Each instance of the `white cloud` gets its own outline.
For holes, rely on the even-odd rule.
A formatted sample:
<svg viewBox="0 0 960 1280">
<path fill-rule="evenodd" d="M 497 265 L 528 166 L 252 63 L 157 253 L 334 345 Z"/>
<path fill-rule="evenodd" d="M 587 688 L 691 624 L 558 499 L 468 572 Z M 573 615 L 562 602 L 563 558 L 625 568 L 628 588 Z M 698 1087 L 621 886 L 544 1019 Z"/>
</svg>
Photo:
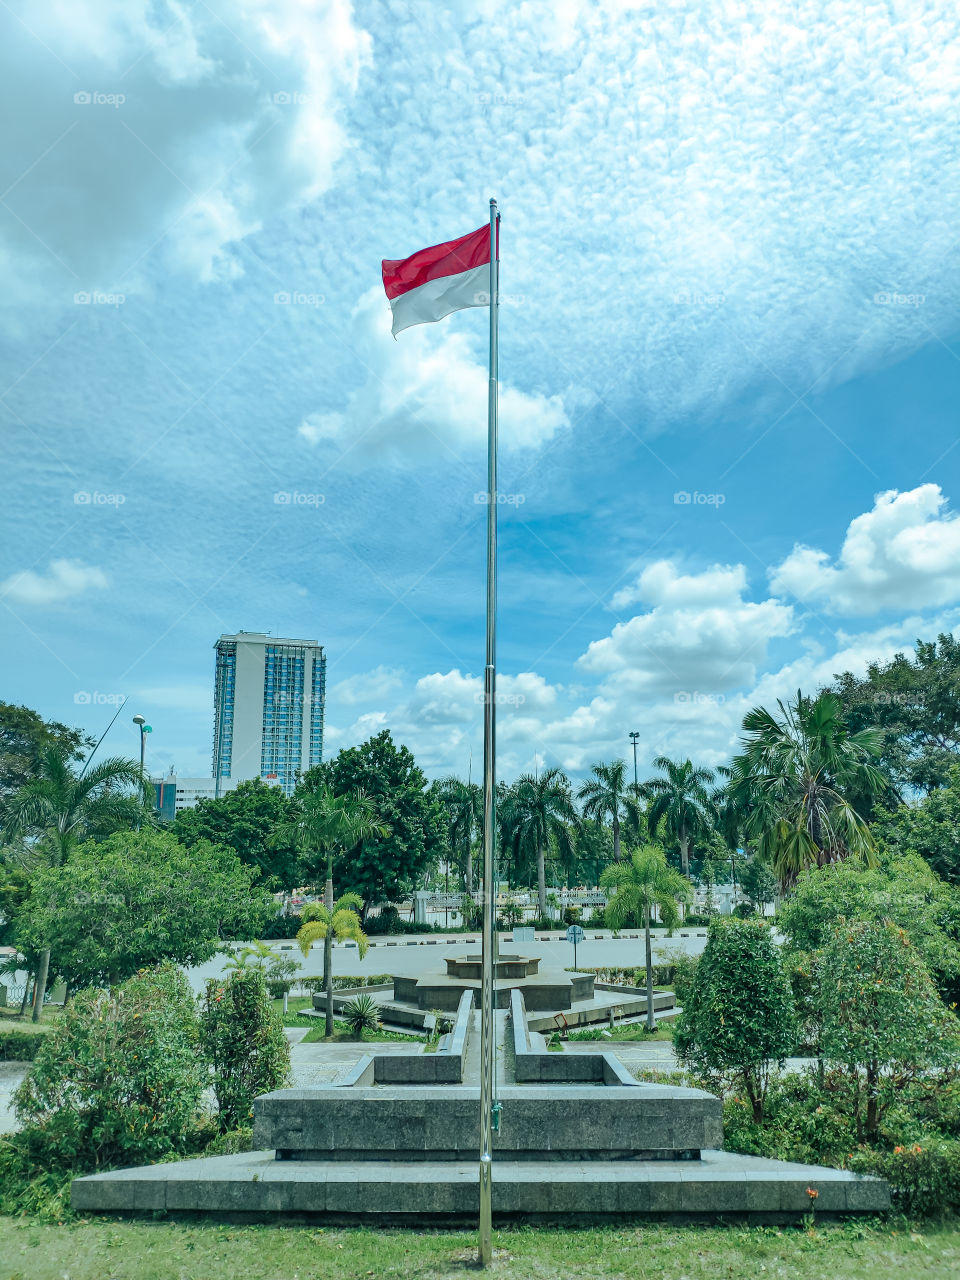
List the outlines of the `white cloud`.
<svg viewBox="0 0 960 1280">
<path fill-rule="evenodd" d="M 41 606 L 55 604 L 108 587 L 110 583 L 105 572 L 98 567 L 85 564 L 79 560 L 57 559 L 51 561 L 46 574 L 28 570 L 10 575 L 0 585 L 0 595 L 12 603 Z"/>
<path fill-rule="evenodd" d="M 947 500 L 936 484 L 926 484 L 905 493 L 892 490 L 878 494 L 872 510 L 857 517 L 850 523 L 837 561 L 831 565 L 828 552 L 797 544 L 787 558 L 771 572 L 771 587 L 776 592 L 793 592 L 801 601 L 824 605 L 830 612 L 849 615 L 877 613 L 893 609 L 936 607 L 960 601 L 960 517 L 946 511 Z"/>
<path fill-rule="evenodd" d="M 354 675 L 331 686 L 328 692 L 329 700 L 352 706 L 361 703 L 381 700 L 402 686 L 403 678 L 402 670 L 380 665 L 371 671 Z"/>
<path fill-rule="evenodd" d="M 0 186 L 13 215 L 4 218 L 0 235 L 0 265 L 13 257 L 18 271 L 4 290 L 7 301 L 66 300 L 79 290 L 136 291 L 138 260 L 156 244 L 165 244 L 168 267 L 205 279 L 232 278 L 243 269 L 230 247 L 281 209 L 313 200 L 330 182 L 333 166 L 346 144 L 340 114 L 370 56 L 370 37 L 354 25 L 349 0 L 294 4 L 265 0 L 219 10 L 216 2 L 189 7 L 172 0 L 126 0 L 123 5 L 39 0 L 20 22 L 10 13 L 0 58 L 0 91 L 7 120 Z"/>
<path fill-rule="evenodd" d="M 641 599 L 654 606 L 648 611 L 616 625 L 609 636 L 592 642 L 578 661 L 584 670 L 605 677 L 607 687 L 621 695 L 625 692 L 717 694 L 752 683 L 758 664 L 764 663 L 768 640 L 790 634 L 794 625 L 792 608 L 772 598 L 756 604 L 742 598 L 748 582 L 743 566 L 716 566 L 697 574 L 681 575 L 670 561 L 660 561 L 645 569 L 635 585 L 618 593 L 619 600 Z"/>
<path fill-rule="evenodd" d="M 328 440 L 343 446 L 360 463 L 371 456 L 439 454 L 448 458 L 462 449 L 485 444 L 487 426 L 488 368 L 473 357 L 470 336 L 448 325 L 422 326 L 403 332 L 397 341 L 390 334 L 390 309 L 379 284 L 366 293 L 353 312 L 348 340 L 367 374 L 364 383 L 350 394 L 344 411 L 309 414 L 299 426 L 299 434 L 312 445 Z M 522 392 L 507 381 L 501 384 L 499 403 L 500 439 L 506 449 L 532 448 L 543 444 L 570 424 L 562 396 Z"/>
</svg>

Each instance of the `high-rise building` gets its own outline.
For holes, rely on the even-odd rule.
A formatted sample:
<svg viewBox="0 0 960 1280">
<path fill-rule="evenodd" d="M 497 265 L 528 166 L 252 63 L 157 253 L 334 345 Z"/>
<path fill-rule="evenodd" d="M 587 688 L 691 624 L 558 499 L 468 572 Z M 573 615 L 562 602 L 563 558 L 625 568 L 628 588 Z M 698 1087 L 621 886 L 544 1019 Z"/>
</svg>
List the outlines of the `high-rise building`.
<svg viewBox="0 0 960 1280">
<path fill-rule="evenodd" d="M 292 794 L 298 773 L 322 761 L 326 660 L 322 646 L 315 641 L 275 638 L 265 633 L 239 632 L 235 635 L 222 635 L 216 644 L 215 717 L 213 757 L 213 775 L 218 795 L 225 789 L 227 779 L 234 783 L 258 777 Z"/>
<path fill-rule="evenodd" d="M 215 795 L 215 786 L 213 777 L 183 777 L 172 768 L 167 776 L 151 778 L 155 794 L 155 807 L 160 818 L 166 821 L 173 821 L 178 813 L 184 809 L 195 807 L 199 799 L 212 799 Z M 231 779 L 221 779 L 220 795 L 231 789 L 236 785 Z"/>
</svg>

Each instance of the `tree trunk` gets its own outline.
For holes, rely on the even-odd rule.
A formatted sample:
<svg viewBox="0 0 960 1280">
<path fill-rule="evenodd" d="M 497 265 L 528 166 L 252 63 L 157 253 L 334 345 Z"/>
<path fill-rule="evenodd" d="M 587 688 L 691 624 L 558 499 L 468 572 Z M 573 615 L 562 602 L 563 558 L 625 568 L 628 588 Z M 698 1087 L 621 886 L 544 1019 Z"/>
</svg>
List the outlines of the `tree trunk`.
<svg viewBox="0 0 960 1280">
<path fill-rule="evenodd" d="M 621 859 L 620 846 L 620 824 L 618 815 L 614 814 L 612 823 L 613 845 L 613 851 L 614 861 L 618 863 Z"/>
<path fill-rule="evenodd" d="M 537 872 L 539 913 L 542 919 L 546 917 L 546 895 L 545 872 L 545 862 L 544 849 L 542 845 L 538 843 L 537 850 Z"/>
<path fill-rule="evenodd" d="M 41 954 L 34 995 L 32 1017 L 32 1022 L 39 1022 L 46 989 L 49 968 L 50 950 L 46 949 Z"/>
<path fill-rule="evenodd" d="M 466 861 L 466 891 L 469 895 L 473 893 L 473 857 L 472 844 L 468 845 Z"/>
<path fill-rule="evenodd" d="M 652 1034 L 656 1028 L 653 1001 L 653 987 L 651 929 L 651 906 L 647 902 L 644 913 L 645 935 L 646 988 L 647 998 L 647 1031 Z"/>
<path fill-rule="evenodd" d="M 26 977 L 24 989 L 24 993 L 21 1004 L 19 1015 L 22 1019 L 25 1016 L 27 1008 L 30 1002 L 30 990 L 32 974 L 29 970 L 26 973 Z"/>
<path fill-rule="evenodd" d="M 688 880 L 690 875 L 689 860 L 689 841 L 685 831 L 681 831 L 679 840 L 681 856 L 681 865 L 682 873 Z"/>
<path fill-rule="evenodd" d="M 334 1033 L 333 996 L 333 934 L 332 921 L 328 925 L 327 932 L 324 941 L 324 978 L 325 1000 L 325 1037 L 331 1037 Z M 328 873 L 324 897 L 325 905 L 332 916 L 333 905 L 334 901 L 332 873 Z"/>
<path fill-rule="evenodd" d="M 866 1123 L 866 1136 L 869 1141 L 876 1140 L 880 1119 L 879 1110 L 878 1087 L 879 1069 L 877 1065 L 870 1063 L 867 1068 L 867 1100 Z"/>
</svg>

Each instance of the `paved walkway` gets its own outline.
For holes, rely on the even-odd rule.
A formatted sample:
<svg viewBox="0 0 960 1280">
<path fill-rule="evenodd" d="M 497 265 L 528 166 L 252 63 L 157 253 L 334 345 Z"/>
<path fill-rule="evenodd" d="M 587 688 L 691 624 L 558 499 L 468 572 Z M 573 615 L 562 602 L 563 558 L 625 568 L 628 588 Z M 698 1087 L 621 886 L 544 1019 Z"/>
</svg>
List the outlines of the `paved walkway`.
<svg viewBox="0 0 960 1280">
<path fill-rule="evenodd" d="M 0 1062 L 0 1133 L 13 1132 L 18 1126 L 12 1110 L 12 1095 L 15 1090 L 29 1070 L 31 1064 L 22 1062 Z"/>
</svg>

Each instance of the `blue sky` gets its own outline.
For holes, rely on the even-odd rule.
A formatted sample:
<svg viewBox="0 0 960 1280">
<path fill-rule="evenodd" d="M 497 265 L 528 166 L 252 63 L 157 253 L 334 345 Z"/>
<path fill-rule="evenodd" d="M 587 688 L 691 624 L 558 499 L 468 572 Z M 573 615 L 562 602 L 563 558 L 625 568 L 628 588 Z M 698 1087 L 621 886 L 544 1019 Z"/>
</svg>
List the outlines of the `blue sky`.
<svg viewBox="0 0 960 1280">
<path fill-rule="evenodd" d="M 433 774 L 479 766 L 481 731 L 486 313 L 471 310 L 391 339 L 378 264 L 481 225 L 491 194 L 502 203 L 501 482 L 500 752 L 504 776 L 545 761 L 577 772 L 628 750 L 628 731 L 641 731 L 641 767 L 661 751 L 716 764 L 731 750 L 744 711 L 955 627 L 960 603 L 958 397 L 960 16 L 945 4 L 642 4 L 50 3 L 5 7 L 0 95 L 11 127 L 0 158 L 1 410 L 8 465 L 2 478 L 4 697 L 98 733 L 122 693 L 153 723 L 152 765 L 209 774 L 214 640 L 238 628 L 320 639 L 328 651 L 330 751 L 389 726 Z M 120 752 L 137 749 L 127 712 L 108 741 Z"/>
</svg>

